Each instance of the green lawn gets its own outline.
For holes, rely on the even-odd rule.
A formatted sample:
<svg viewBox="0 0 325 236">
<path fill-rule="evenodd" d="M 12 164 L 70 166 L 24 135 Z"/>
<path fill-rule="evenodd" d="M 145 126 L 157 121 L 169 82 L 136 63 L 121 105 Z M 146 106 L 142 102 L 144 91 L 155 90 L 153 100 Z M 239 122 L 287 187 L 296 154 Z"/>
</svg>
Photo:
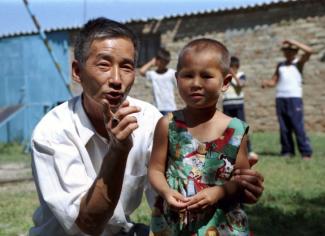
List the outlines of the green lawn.
<svg viewBox="0 0 325 236">
<path fill-rule="evenodd" d="M 260 161 L 254 168 L 262 172 L 265 178 L 265 190 L 258 204 L 244 206 L 250 218 L 251 227 L 255 235 L 324 235 L 325 231 L 325 186 L 322 179 L 325 175 L 325 134 L 311 134 L 311 140 L 314 151 L 313 159 L 309 161 L 302 161 L 298 155 L 291 159 L 284 159 L 278 156 L 279 148 L 278 137 L 278 133 L 255 133 L 252 137 L 252 141 L 255 151 L 260 154 Z M 0 236 L 5 235 L 24 235 L 32 224 L 31 216 L 38 203 L 37 197 L 32 183 L 25 182 L 0 186 Z M 21 148 L 16 145 L 0 145 L 0 165 L 13 161 L 18 162 L 22 160 L 29 162 L 29 157 L 21 153 Z M 150 212 L 144 200 L 141 206 L 132 216 L 132 219 L 148 224 L 150 217 Z"/>
</svg>

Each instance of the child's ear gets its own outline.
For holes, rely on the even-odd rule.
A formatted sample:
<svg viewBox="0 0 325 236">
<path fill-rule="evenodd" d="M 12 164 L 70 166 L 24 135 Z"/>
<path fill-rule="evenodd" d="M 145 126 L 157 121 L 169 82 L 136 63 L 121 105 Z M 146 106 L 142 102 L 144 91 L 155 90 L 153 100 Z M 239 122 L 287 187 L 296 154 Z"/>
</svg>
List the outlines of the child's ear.
<svg viewBox="0 0 325 236">
<path fill-rule="evenodd" d="M 232 79 L 232 75 L 233 74 L 229 73 L 224 77 L 222 89 L 222 92 L 225 92 L 228 88 L 230 85 Z"/>
<path fill-rule="evenodd" d="M 76 60 L 73 60 L 72 65 L 72 78 L 75 82 L 80 83 L 81 83 L 80 74 L 80 67 L 79 64 L 81 63 Z"/>
</svg>

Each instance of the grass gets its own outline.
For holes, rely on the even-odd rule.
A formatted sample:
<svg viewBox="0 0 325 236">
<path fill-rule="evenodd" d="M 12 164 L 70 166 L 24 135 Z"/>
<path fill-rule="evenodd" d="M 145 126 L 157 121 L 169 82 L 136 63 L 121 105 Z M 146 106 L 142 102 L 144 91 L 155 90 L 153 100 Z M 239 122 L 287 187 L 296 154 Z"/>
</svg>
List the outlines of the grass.
<svg viewBox="0 0 325 236">
<path fill-rule="evenodd" d="M 323 178 L 325 175 L 325 163 L 324 159 L 325 153 L 325 134 L 311 134 L 311 141 L 314 151 L 313 159 L 309 161 L 303 161 L 299 156 L 289 159 L 284 159 L 278 156 L 279 150 L 278 133 L 256 133 L 252 135 L 252 143 L 256 152 L 260 153 L 260 161 L 254 168 L 263 173 L 265 180 L 264 186 L 265 190 L 258 203 L 254 205 L 246 205 L 245 209 L 249 216 L 250 224 L 255 236 L 256 235 L 323 235 L 325 231 L 325 190 Z M 38 204 L 38 200 L 33 183 L 26 182 L 0 186 L 0 236 L 5 235 L 26 235 L 30 226 L 32 225 L 32 215 Z M 22 153 L 22 148 L 17 145 L 8 145 L 4 147 L 0 145 L 0 164 L 11 162 L 29 161 L 29 156 Z M 139 208 L 131 216 L 133 220 L 148 224 L 150 219 L 150 211 L 144 200 Z"/>
<path fill-rule="evenodd" d="M 8 144 L 0 143 L 0 166 L 5 164 L 20 163 L 30 165 L 31 158 L 30 155 L 24 152 L 24 149 L 20 144 L 16 143 L 10 143 Z"/>
</svg>

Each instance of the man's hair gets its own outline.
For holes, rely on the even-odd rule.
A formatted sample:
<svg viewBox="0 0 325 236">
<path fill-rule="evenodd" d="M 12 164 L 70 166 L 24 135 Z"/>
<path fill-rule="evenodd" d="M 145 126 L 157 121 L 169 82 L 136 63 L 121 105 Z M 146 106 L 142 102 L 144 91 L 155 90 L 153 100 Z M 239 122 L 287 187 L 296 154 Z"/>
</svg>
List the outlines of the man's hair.
<svg viewBox="0 0 325 236">
<path fill-rule="evenodd" d="M 232 56 L 230 60 L 230 65 L 231 67 L 235 67 L 239 68 L 240 66 L 240 61 L 238 57 Z"/>
<path fill-rule="evenodd" d="M 162 60 L 166 61 L 167 63 L 170 62 L 170 52 L 164 48 L 159 48 L 159 49 L 156 55 L 156 58 Z"/>
<path fill-rule="evenodd" d="M 84 63 L 87 59 L 90 47 L 93 41 L 97 39 L 103 39 L 122 38 L 129 39 L 133 44 L 135 51 L 135 60 L 137 59 L 138 49 L 138 42 L 137 38 L 133 32 L 125 25 L 121 23 L 102 17 L 90 20 L 84 25 L 80 31 L 75 43 L 74 51 L 74 55 L 75 59 L 79 61 L 80 63 Z"/>
<path fill-rule="evenodd" d="M 178 72 L 182 66 L 182 63 L 184 56 L 188 51 L 193 50 L 198 53 L 201 51 L 206 50 L 212 50 L 216 52 L 219 56 L 216 59 L 221 71 L 224 76 L 229 73 L 230 61 L 230 55 L 228 49 L 220 42 L 216 40 L 205 38 L 199 38 L 201 39 L 196 39 L 188 43 L 181 51 L 178 58 L 177 69 Z"/>
</svg>

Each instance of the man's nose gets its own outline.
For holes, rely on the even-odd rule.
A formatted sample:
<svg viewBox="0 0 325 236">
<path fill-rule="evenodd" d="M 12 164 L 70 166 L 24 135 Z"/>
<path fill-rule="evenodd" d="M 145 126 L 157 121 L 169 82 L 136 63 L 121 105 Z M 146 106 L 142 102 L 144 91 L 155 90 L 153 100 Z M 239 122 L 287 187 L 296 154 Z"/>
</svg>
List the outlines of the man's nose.
<svg viewBox="0 0 325 236">
<path fill-rule="evenodd" d="M 117 86 L 120 86 L 121 84 L 121 79 L 120 70 L 119 66 L 114 66 L 112 69 L 111 74 L 109 80 L 109 84 Z"/>
</svg>

